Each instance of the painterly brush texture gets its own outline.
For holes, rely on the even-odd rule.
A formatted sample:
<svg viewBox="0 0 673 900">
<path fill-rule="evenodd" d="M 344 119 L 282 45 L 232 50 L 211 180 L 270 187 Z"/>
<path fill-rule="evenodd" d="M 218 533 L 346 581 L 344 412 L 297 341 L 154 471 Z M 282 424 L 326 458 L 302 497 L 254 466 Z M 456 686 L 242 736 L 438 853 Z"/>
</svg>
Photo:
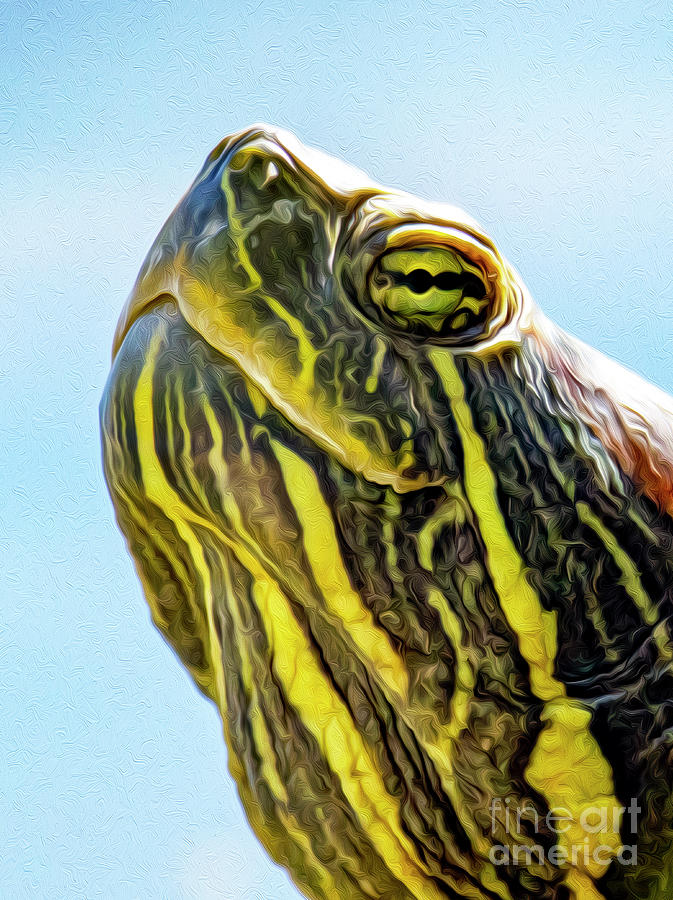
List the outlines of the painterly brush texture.
<svg viewBox="0 0 673 900">
<path fill-rule="evenodd" d="M 105 473 L 116 510 L 157 623 L 201 688 L 221 710 L 231 769 L 251 824 L 269 852 L 310 898 L 504 898 L 670 898 L 673 894 L 671 735 L 673 731 L 670 617 L 673 586 L 673 400 L 546 321 L 491 240 L 461 211 L 382 188 L 355 171 L 302 146 L 291 136 L 264 125 L 233 136 L 217 147 L 154 243 L 119 323 L 112 370 L 101 405 Z M 607 815 L 590 828 L 592 811 Z M 535 856 L 510 852 L 536 846 Z"/>
</svg>

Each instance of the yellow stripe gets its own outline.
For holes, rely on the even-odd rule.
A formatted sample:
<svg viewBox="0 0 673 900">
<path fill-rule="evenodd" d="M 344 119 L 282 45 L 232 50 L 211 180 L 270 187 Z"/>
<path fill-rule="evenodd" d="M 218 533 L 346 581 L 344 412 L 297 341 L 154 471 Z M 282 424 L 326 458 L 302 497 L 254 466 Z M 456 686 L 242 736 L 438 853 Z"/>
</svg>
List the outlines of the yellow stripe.
<svg viewBox="0 0 673 900">
<path fill-rule="evenodd" d="M 579 900 L 605 900 L 604 895 L 598 891 L 594 883 L 590 877 L 577 869 L 570 869 L 567 873 L 565 879 L 566 884 L 574 896 Z M 603 872 L 602 868 L 592 877 L 599 877 Z"/>
<path fill-rule="evenodd" d="M 504 900 L 511 900 L 511 894 L 497 875 L 494 867 L 487 858 L 491 845 L 490 839 L 477 828 L 472 811 L 459 791 L 454 772 L 454 756 L 457 742 L 466 723 L 469 700 L 474 693 L 475 675 L 469 660 L 471 648 L 463 639 L 460 620 L 439 590 L 434 589 L 428 592 L 428 602 L 438 612 L 445 635 L 451 643 L 456 663 L 454 695 L 451 700 L 449 723 L 441 723 L 436 715 L 422 716 L 416 708 L 400 708 L 401 713 L 416 735 L 417 740 L 434 765 L 443 788 L 450 800 L 457 816 L 470 839 L 472 848 L 483 856 L 477 867 L 470 866 L 472 875 L 478 879 L 484 887 Z M 448 504 L 442 507 L 435 516 L 430 518 L 419 535 L 419 562 L 427 571 L 432 572 L 432 549 L 435 537 L 444 525 L 465 520 L 464 498 L 451 496 Z M 387 513 L 381 524 L 387 559 L 390 568 L 389 577 L 398 584 L 403 583 L 398 564 L 392 521 L 399 515 L 401 508 L 398 495 L 389 491 L 386 500 Z M 475 888 L 458 885 L 458 890 L 469 890 L 463 896 L 479 895 Z M 467 862 L 463 859 L 462 864 L 467 867 Z"/>
<path fill-rule="evenodd" d="M 463 638 L 463 624 L 440 591 L 433 589 L 428 592 L 428 602 L 438 612 L 444 632 L 451 642 L 455 654 L 454 689 L 450 706 L 450 721 L 442 730 L 438 749 L 442 751 L 439 758 L 444 760 L 444 766 L 453 764 L 454 752 L 463 731 L 469 723 L 469 704 L 475 693 L 477 662 L 471 659 L 475 649 Z M 477 827 L 472 811 L 466 803 L 464 794 L 458 790 L 455 777 L 451 776 L 444 783 L 451 802 L 475 850 L 486 857 L 492 846 L 492 838 Z M 493 864 L 484 861 L 479 876 L 485 887 L 506 900 L 512 896 L 504 884 L 498 880 Z"/>
<path fill-rule="evenodd" d="M 249 277 L 250 285 L 245 291 L 257 291 L 280 321 L 285 322 L 297 342 L 297 354 L 301 368 L 297 379 L 302 393 L 307 393 L 313 387 L 314 381 L 313 373 L 319 354 L 299 319 L 289 313 L 288 309 L 276 299 L 260 291 L 262 280 L 249 255 L 246 244 L 248 233 L 240 224 L 239 217 L 231 213 L 230 218 L 230 228 L 231 234 L 237 245 L 237 260 Z M 221 185 L 231 211 L 238 208 L 226 172 L 222 176 Z"/>
<path fill-rule="evenodd" d="M 194 532 L 185 519 L 184 512 L 187 508 L 168 483 L 154 451 L 154 419 L 152 405 L 153 398 L 152 377 L 156 358 L 162 339 L 158 333 L 153 339 L 147 354 L 147 359 L 137 383 L 134 398 L 134 413 L 136 426 L 138 455 L 143 484 L 148 499 L 159 507 L 173 522 L 178 532 L 189 548 L 193 563 L 202 579 L 203 589 L 204 610 L 208 624 L 208 633 L 205 644 L 209 649 L 211 675 L 213 679 L 211 694 L 224 709 L 225 696 L 223 683 L 220 649 L 213 622 L 211 579 L 203 548 Z"/>
<path fill-rule="evenodd" d="M 373 759 L 360 734 L 355 728 L 347 708 L 332 690 L 307 641 L 292 613 L 287 600 L 274 582 L 262 572 L 256 572 L 254 596 L 265 624 L 269 644 L 273 654 L 273 669 L 284 688 L 290 702 L 316 740 L 330 768 L 339 776 L 345 796 L 369 835 L 372 842 L 395 876 L 413 893 L 428 900 L 439 900 L 442 896 L 415 859 L 415 849 L 400 827 L 399 808 L 387 791 Z"/>
<path fill-rule="evenodd" d="M 126 480 L 123 476 L 127 464 L 120 447 L 121 439 L 115 430 L 112 439 L 105 433 L 103 438 L 107 451 L 115 457 L 113 481 L 114 495 L 125 503 L 124 513 L 129 519 L 138 533 L 151 535 L 152 541 L 172 566 L 178 581 L 182 586 L 190 583 L 190 577 L 183 562 L 177 554 L 173 543 L 165 539 L 161 531 L 151 523 L 143 504 L 138 501 L 137 490 L 132 492 L 127 489 Z M 141 555 L 133 554 L 133 560 L 138 576 L 142 582 L 153 619 L 160 629 L 167 630 L 170 622 L 155 599 L 156 587 L 146 576 L 140 560 Z M 185 593 L 184 598 L 194 611 L 195 620 L 201 616 L 202 611 L 193 597 Z M 204 685 L 202 676 L 193 671 L 192 673 L 204 690 L 208 690 L 210 682 Z M 131 538 L 127 535 L 129 542 Z"/>
<path fill-rule="evenodd" d="M 461 733 L 468 724 L 469 701 L 474 695 L 476 683 L 476 664 L 469 659 L 474 651 L 469 642 L 464 640 L 462 623 L 443 594 L 437 588 L 428 591 L 428 602 L 438 612 L 444 633 L 451 643 L 455 658 L 454 691 L 451 699 L 449 723 L 438 730 L 431 746 L 426 748 L 437 767 L 444 787 L 459 819 L 469 837 L 473 849 L 484 858 L 483 867 L 479 875 L 483 885 L 503 898 L 510 898 L 511 894 L 499 880 L 491 863 L 485 861 L 492 846 L 492 839 L 477 827 L 472 811 L 465 802 L 464 795 L 459 791 L 453 771 L 455 752 Z M 449 482 L 444 485 L 447 496 L 445 501 L 435 514 L 428 519 L 418 535 L 419 563 L 432 574 L 432 552 L 437 536 L 445 525 L 462 524 L 466 519 L 466 508 L 465 501 Z M 463 591 L 471 590 L 471 580 L 466 580 Z"/>
<path fill-rule="evenodd" d="M 235 631 L 239 637 L 238 646 L 240 661 L 239 675 L 245 690 L 249 697 L 249 709 L 248 714 L 254 744 L 260 759 L 262 774 L 276 800 L 287 808 L 288 802 L 286 790 L 279 777 L 275 762 L 275 756 L 264 720 L 259 700 L 259 694 L 255 678 L 253 676 L 248 635 L 248 630 L 243 624 L 238 608 L 237 596 L 231 581 L 229 566 L 224 565 L 222 569 L 226 586 L 225 601 L 233 622 Z"/>
<path fill-rule="evenodd" d="M 463 384 L 451 353 L 434 347 L 429 353 L 449 399 L 464 452 L 464 485 L 468 501 L 474 512 L 486 551 L 486 564 L 508 623 L 518 638 L 520 651 L 529 666 L 531 685 L 536 695 L 545 702 L 542 718 L 546 725 L 531 755 L 526 775 L 530 784 L 547 797 L 549 807 L 568 809 L 573 823 L 567 834 L 559 835 L 559 843 L 568 849 L 588 838 L 591 850 L 602 844 L 609 846 L 614 856 L 620 847 L 619 834 L 612 829 L 613 815 L 619 820 L 621 807 L 615 797 L 611 769 L 589 729 L 591 714 L 582 704 L 567 698 L 564 685 L 553 676 L 556 651 L 556 614 L 543 609 L 509 534 L 497 500 L 497 482 L 488 464 L 483 440 L 474 427 Z M 608 810 L 609 828 L 597 834 L 587 834 L 580 822 L 582 814 L 597 805 Z M 585 868 L 594 879 L 604 872 L 609 863 L 597 863 L 591 859 Z M 591 897 L 587 884 L 578 894 L 578 873 L 572 876 L 578 898 Z M 583 857 L 577 863 L 583 867 Z"/>
<path fill-rule="evenodd" d="M 195 476 L 193 468 L 193 449 L 192 432 L 187 423 L 186 416 L 184 394 L 184 381 L 176 379 L 176 389 L 177 423 L 183 435 L 183 444 L 182 451 L 179 457 L 182 463 L 182 471 L 188 486 L 195 496 L 199 498 L 204 507 L 209 503 L 202 483 Z M 170 408 L 168 391 L 166 397 L 166 416 L 167 424 L 171 424 L 172 414 Z M 177 459 L 177 451 L 174 445 L 170 448 Z M 172 428 L 167 430 L 172 433 Z"/>
<path fill-rule="evenodd" d="M 255 748 L 260 760 L 261 772 L 275 801 L 275 812 L 284 830 L 301 848 L 307 861 L 318 877 L 318 886 L 326 897 L 336 896 L 337 886 L 332 875 L 317 858 L 312 847 L 310 837 L 300 825 L 291 808 L 286 788 L 280 779 L 276 764 L 276 757 L 262 710 L 258 685 L 253 673 L 249 638 L 239 613 L 235 591 L 231 582 L 229 568 L 224 565 L 223 570 L 226 586 L 229 610 L 240 638 L 238 645 L 241 667 L 239 674 L 249 699 L 248 716 Z M 305 877 L 310 872 L 304 872 Z"/>
<path fill-rule="evenodd" d="M 398 587 L 403 589 L 404 579 L 400 569 L 398 551 L 395 541 L 395 523 L 399 522 L 402 508 L 399 495 L 393 491 L 386 491 L 385 502 L 380 521 L 383 544 L 382 549 L 384 550 L 388 569 L 387 574 L 391 581 Z"/>
<path fill-rule="evenodd" d="M 403 661 L 391 645 L 388 637 L 374 621 L 371 611 L 364 606 L 360 597 L 353 589 L 344 566 L 331 514 L 325 502 L 315 473 L 308 463 L 281 443 L 271 438 L 271 446 L 281 468 L 289 496 L 302 527 L 304 547 L 315 579 L 324 599 L 327 610 L 336 619 L 341 633 L 354 642 L 368 671 L 376 671 L 383 681 L 397 694 L 403 698 L 407 697 L 409 684 L 407 671 Z"/>
<path fill-rule="evenodd" d="M 365 389 L 367 393 L 373 393 L 377 390 L 378 382 L 380 377 L 382 364 L 385 357 L 386 349 L 386 345 L 382 339 L 377 336 L 374 340 L 376 346 L 376 350 L 371 363 L 371 368 L 365 383 Z"/>
<path fill-rule="evenodd" d="M 466 512 L 464 500 L 448 482 L 444 486 L 446 498 L 435 514 L 429 517 L 419 532 L 418 537 L 418 544 L 419 562 L 428 572 L 433 572 L 432 559 L 432 553 L 438 536 L 445 525 L 460 525 L 466 521 Z"/>
<path fill-rule="evenodd" d="M 250 825 L 265 849 L 277 864 L 287 867 L 288 863 L 287 842 L 302 832 L 293 833 L 292 838 L 286 827 L 281 830 L 269 828 L 268 820 L 260 805 L 258 797 L 252 788 L 246 766 L 241 758 L 231 749 L 234 745 L 231 737 L 229 720 L 224 715 L 222 718 L 223 732 L 226 744 L 229 749 L 227 756 L 228 768 L 237 786 Z M 312 885 L 308 883 L 306 870 L 304 870 L 301 890 L 314 900 L 317 896 L 314 892 Z M 283 821 L 281 809 L 275 807 L 278 818 Z M 321 896 L 330 898 L 336 895 L 331 891 Z M 306 844 L 311 842 L 303 842 L 305 851 L 312 852 Z M 290 872 L 294 880 L 298 877 L 298 873 Z M 322 882 L 322 872 L 318 878 Z M 268 785 L 272 793 L 271 785 Z"/>
<path fill-rule="evenodd" d="M 443 779 L 449 798 L 475 849 L 486 856 L 491 846 L 491 841 L 476 828 L 472 810 L 466 809 L 464 798 L 461 794 L 452 771 L 454 760 L 456 743 L 468 722 L 469 703 L 473 696 L 476 683 L 476 670 L 470 659 L 471 649 L 463 638 L 463 629 L 460 620 L 440 591 L 432 588 L 428 593 L 428 602 L 438 612 L 444 633 L 451 642 L 455 657 L 454 686 L 450 704 L 450 721 L 442 728 L 440 745 L 443 759 L 442 769 L 451 771 L 450 777 Z"/>
<path fill-rule="evenodd" d="M 615 537 L 592 511 L 586 503 L 578 502 L 576 506 L 580 519 L 598 535 L 609 551 L 622 573 L 621 583 L 638 608 L 646 624 L 653 626 L 661 625 L 663 627 L 655 627 L 653 633 L 656 645 L 663 658 L 669 661 L 673 659 L 673 649 L 664 624 L 659 622 L 660 617 L 651 599 L 642 586 L 639 574 L 632 559 L 619 545 Z"/>
<path fill-rule="evenodd" d="M 464 484 L 468 502 L 477 516 L 479 529 L 487 551 L 487 566 L 508 621 L 519 637 L 520 650 L 530 667 L 531 684 L 536 695 L 544 700 L 556 699 L 563 690 L 563 686 L 553 678 L 554 662 L 556 652 L 554 614 L 543 610 L 536 594 L 528 581 L 523 563 L 513 544 L 498 505 L 496 479 L 487 462 L 483 441 L 474 429 L 470 410 L 465 399 L 463 385 L 450 353 L 433 347 L 430 355 L 446 391 L 459 432 L 464 454 Z"/>
<path fill-rule="evenodd" d="M 575 485 L 572 479 L 562 471 L 554 456 L 554 452 L 538 423 L 531 416 L 528 408 L 525 403 L 523 407 L 526 420 L 540 448 L 545 453 L 545 459 L 550 471 L 564 491 L 569 500 L 576 506 L 579 518 L 582 519 L 582 513 L 575 501 Z M 595 599 L 585 596 L 586 610 L 599 636 L 605 653 L 606 660 L 614 662 L 619 659 L 619 651 L 615 644 L 615 639 L 609 636 L 607 625 L 599 604 Z M 646 530 L 646 525 L 637 514 L 630 510 L 629 514 L 639 527 Z M 585 524 L 592 527 L 589 521 L 585 518 Z M 553 543 L 554 535 L 550 534 L 549 539 Z M 654 540 L 654 536 L 650 533 L 650 537 Z M 589 508 L 585 506 L 589 513 Z"/>
</svg>

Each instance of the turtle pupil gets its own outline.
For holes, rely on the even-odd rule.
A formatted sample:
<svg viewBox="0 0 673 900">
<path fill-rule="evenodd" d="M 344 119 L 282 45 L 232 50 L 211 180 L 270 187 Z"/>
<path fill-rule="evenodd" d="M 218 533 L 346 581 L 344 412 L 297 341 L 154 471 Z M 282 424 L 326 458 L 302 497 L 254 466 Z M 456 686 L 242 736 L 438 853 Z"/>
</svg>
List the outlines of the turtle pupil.
<svg viewBox="0 0 673 900">
<path fill-rule="evenodd" d="M 485 286 L 479 278 L 467 272 L 459 272 L 443 271 L 434 276 L 425 269 L 416 268 L 407 273 L 399 272 L 391 272 L 387 273 L 397 286 L 406 287 L 413 293 L 419 294 L 427 292 L 433 286 L 443 291 L 449 291 L 460 289 L 465 294 L 481 300 L 485 294 Z"/>
<path fill-rule="evenodd" d="M 429 290 L 432 285 L 434 280 L 432 275 L 426 270 L 422 269 L 414 269 L 406 275 L 402 273 L 390 273 L 397 285 L 407 287 L 414 293 L 423 293 Z"/>
</svg>

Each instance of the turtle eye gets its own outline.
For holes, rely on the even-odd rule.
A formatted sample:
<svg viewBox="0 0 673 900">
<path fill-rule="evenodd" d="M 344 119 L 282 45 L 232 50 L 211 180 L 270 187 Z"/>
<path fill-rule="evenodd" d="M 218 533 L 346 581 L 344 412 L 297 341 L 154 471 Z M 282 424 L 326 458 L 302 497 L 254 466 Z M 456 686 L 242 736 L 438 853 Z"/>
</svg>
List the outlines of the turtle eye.
<svg viewBox="0 0 673 900">
<path fill-rule="evenodd" d="M 423 335 L 457 336 L 481 327 L 487 314 L 489 296 L 482 271 L 457 252 L 445 247 L 417 247 L 390 251 L 382 256 L 374 266 L 369 279 L 369 290 L 371 299 L 389 321 L 406 331 Z"/>
</svg>

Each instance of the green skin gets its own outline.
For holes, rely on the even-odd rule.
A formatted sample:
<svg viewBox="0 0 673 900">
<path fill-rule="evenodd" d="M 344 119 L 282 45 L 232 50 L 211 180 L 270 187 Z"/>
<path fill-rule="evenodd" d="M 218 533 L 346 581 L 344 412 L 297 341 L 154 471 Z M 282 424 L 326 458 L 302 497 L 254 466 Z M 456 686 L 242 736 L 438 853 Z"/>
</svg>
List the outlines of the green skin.
<svg viewBox="0 0 673 900">
<path fill-rule="evenodd" d="M 218 146 L 152 248 L 119 325 L 114 363 L 101 405 L 105 471 L 113 502 L 156 621 L 200 686 L 222 711 L 231 769 L 254 830 L 309 898 L 360 897 L 669 898 L 673 892 L 671 869 L 671 610 L 673 522 L 615 436 L 630 437 L 629 425 L 606 384 L 603 420 L 575 385 L 592 381 L 584 349 L 537 314 L 516 276 L 476 225 L 450 211 L 362 182 L 355 188 L 332 182 L 332 169 L 306 156 L 284 135 L 256 128 Z M 550 801 L 531 774 L 531 762 L 553 728 L 525 642 L 489 556 L 495 527 L 486 522 L 483 488 L 470 488 L 470 428 L 492 479 L 492 500 L 543 615 L 553 614 L 556 632 L 548 677 L 568 701 L 591 714 L 587 734 L 608 765 L 617 803 L 640 805 L 634 836 L 628 815 L 621 820 L 623 843 L 637 844 L 637 865 L 612 864 L 577 883 L 562 864 L 489 865 L 487 844 L 558 844 Z M 302 712 L 300 694 L 279 667 L 271 606 L 259 594 L 260 570 L 268 573 L 375 767 L 427 889 L 385 854 L 385 843 L 367 823 L 329 749 Z M 283 462 L 290 453 L 315 477 L 352 593 L 402 661 L 409 692 L 398 706 L 385 675 L 366 658 L 352 628 L 334 612 L 312 560 L 311 514 Z M 505 798 L 525 814 L 515 836 L 495 804 Z M 463 392 L 458 402 L 437 360 L 449 353 Z M 448 787 L 435 749 L 449 730 L 455 736 L 445 753 L 452 777 Z M 660 454 L 668 432 L 654 426 L 645 448 Z"/>
</svg>

